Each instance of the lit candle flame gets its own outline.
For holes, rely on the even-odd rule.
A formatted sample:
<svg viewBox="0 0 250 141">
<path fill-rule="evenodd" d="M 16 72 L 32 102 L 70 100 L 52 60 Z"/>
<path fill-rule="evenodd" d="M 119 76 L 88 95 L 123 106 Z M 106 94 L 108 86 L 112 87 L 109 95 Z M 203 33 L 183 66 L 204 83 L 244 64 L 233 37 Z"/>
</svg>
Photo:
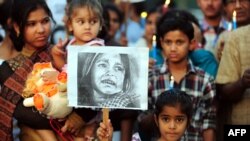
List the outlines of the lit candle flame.
<svg viewBox="0 0 250 141">
<path fill-rule="evenodd" d="M 236 19 L 237 13 L 234 9 L 233 14 L 232 21 L 233 25 L 233 29 L 236 29 L 237 27 L 237 20 Z"/>
<path fill-rule="evenodd" d="M 155 41 L 156 41 L 156 35 L 153 35 L 152 40 Z"/>
<path fill-rule="evenodd" d="M 235 18 L 236 20 L 237 13 L 234 9 L 233 14 L 233 18 Z"/>
<path fill-rule="evenodd" d="M 147 16 L 147 11 L 146 13 L 145 11 L 141 13 L 141 18 L 146 18 Z"/>
<path fill-rule="evenodd" d="M 170 0 L 166 0 L 164 5 L 167 6 L 169 5 L 171 1 Z"/>
<path fill-rule="evenodd" d="M 157 55 L 156 44 L 156 35 L 153 35 L 152 40 L 152 48 L 151 49 L 153 54 L 153 58 L 156 59 L 157 59 Z"/>
<path fill-rule="evenodd" d="M 174 88 L 174 77 L 172 75 L 170 78 L 170 87 L 169 85 L 170 89 L 172 89 Z"/>
</svg>

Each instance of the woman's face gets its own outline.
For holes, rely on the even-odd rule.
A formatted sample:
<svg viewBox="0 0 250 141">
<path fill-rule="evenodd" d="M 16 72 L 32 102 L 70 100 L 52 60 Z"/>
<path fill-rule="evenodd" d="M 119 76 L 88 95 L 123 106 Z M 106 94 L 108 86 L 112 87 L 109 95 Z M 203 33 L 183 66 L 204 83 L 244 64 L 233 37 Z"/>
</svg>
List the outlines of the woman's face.
<svg viewBox="0 0 250 141">
<path fill-rule="evenodd" d="M 40 8 L 36 10 L 31 12 L 28 16 L 24 31 L 25 47 L 27 47 L 35 50 L 45 46 L 47 43 L 48 45 L 48 40 L 51 33 L 51 21 L 49 16 L 46 11 L 42 8 Z"/>
<path fill-rule="evenodd" d="M 119 17 L 117 13 L 111 10 L 108 10 L 109 15 L 110 19 L 110 24 L 109 33 L 108 31 L 109 36 L 113 38 L 118 30 L 119 30 L 120 26 L 119 19 Z"/>
<path fill-rule="evenodd" d="M 95 90 L 100 93 L 108 95 L 110 95 L 121 92 L 123 88 L 124 79 L 125 75 L 125 67 L 121 60 L 121 58 L 119 54 L 103 54 L 99 56 L 98 57 L 96 61 L 94 65 L 93 63 L 92 73 L 91 71 L 92 75 L 91 81 L 92 79 L 92 85 L 94 89 Z"/>
<path fill-rule="evenodd" d="M 145 36 L 148 41 L 152 42 L 152 38 L 155 33 L 156 35 L 156 25 L 158 18 L 159 20 L 160 14 L 157 12 L 153 12 L 155 13 L 151 13 L 148 17 L 146 21 L 145 30 Z"/>
</svg>

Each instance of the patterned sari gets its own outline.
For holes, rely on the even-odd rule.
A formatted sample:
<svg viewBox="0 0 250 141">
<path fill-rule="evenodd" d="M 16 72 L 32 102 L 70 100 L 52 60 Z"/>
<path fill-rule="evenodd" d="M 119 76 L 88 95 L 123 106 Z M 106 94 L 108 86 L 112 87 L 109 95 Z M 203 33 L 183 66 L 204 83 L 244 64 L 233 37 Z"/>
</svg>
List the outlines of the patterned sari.
<svg viewBox="0 0 250 141">
<path fill-rule="evenodd" d="M 12 118 L 17 105 L 22 99 L 21 95 L 24 87 L 27 76 L 31 71 L 33 67 L 33 64 L 37 62 L 47 62 L 52 60 L 49 54 L 49 47 L 44 47 L 44 48 L 35 52 L 32 56 L 28 58 L 21 54 L 18 56 L 10 60 L 3 62 L 1 66 L 0 67 L 0 82 L 1 86 L 0 97 L 0 141 L 12 141 Z"/>
</svg>

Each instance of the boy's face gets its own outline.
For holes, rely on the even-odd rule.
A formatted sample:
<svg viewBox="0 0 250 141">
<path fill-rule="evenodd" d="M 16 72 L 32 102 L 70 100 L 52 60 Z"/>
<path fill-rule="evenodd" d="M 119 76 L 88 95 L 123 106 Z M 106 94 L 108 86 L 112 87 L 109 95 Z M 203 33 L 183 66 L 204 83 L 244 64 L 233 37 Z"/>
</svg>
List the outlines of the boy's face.
<svg viewBox="0 0 250 141">
<path fill-rule="evenodd" d="M 180 110 L 180 105 L 177 105 L 173 107 L 169 106 L 164 106 L 162 111 L 157 118 L 155 115 L 155 121 L 159 129 L 160 133 L 160 140 L 175 141 L 180 140 L 180 139 L 183 135 L 187 127 L 188 123 L 188 119 L 186 115 Z"/>
<path fill-rule="evenodd" d="M 76 40 L 76 44 L 81 45 L 83 45 L 87 43 L 93 39 L 96 38 L 101 28 L 101 22 L 98 16 L 94 13 L 89 8 L 85 7 L 79 7 L 81 8 L 76 8 L 73 13 L 69 22 L 69 31 L 72 31 L 74 36 Z"/>
<path fill-rule="evenodd" d="M 164 35 L 164 37 L 160 39 L 162 48 L 163 48 L 163 52 L 166 57 L 167 57 L 169 62 L 171 63 L 178 64 L 184 62 L 182 61 L 187 61 L 188 54 L 190 49 L 191 49 L 190 45 L 191 43 L 189 40 L 188 36 L 179 30 L 173 30 L 175 31 L 170 31 Z"/>
</svg>

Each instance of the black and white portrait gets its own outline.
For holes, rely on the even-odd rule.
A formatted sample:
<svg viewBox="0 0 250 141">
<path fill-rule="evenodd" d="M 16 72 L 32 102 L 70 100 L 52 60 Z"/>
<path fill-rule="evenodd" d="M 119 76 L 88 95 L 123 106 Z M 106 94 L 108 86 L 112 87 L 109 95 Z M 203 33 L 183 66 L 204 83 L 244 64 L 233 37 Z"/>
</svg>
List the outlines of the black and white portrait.
<svg viewBox="0 0 250 141">
<path fill-rule="evenodd" d="M 148 55 L 147 50 L 139 50 L 135 48 L 107 47 L 79 47 L 79 50 L 75 49 L 73 53 L 73 50 L 68 52 L 68 53 L 76 54 L 72 57 L 75 59 L 68 59 L 69 77 L 69 81 L 71 78 L 76 81 L 73 86 L 71 81 L 67 84 L 70 86 L 75 87 L 76 90 L 72 91 L 71 92 L 69 88 L 69 102 L 72 106 L 81 107 L 94 107 L 101 108 L 106 107 L 110 108 L 131 109 L 146 109 L 147 101 L 147 79 Z M 77 74 L 72 77 L 71 74 Z M 77 65 L 69 65 L 72 63 Z M 76 97 L 72 99 L 70 97 Z"/>
</svg>

